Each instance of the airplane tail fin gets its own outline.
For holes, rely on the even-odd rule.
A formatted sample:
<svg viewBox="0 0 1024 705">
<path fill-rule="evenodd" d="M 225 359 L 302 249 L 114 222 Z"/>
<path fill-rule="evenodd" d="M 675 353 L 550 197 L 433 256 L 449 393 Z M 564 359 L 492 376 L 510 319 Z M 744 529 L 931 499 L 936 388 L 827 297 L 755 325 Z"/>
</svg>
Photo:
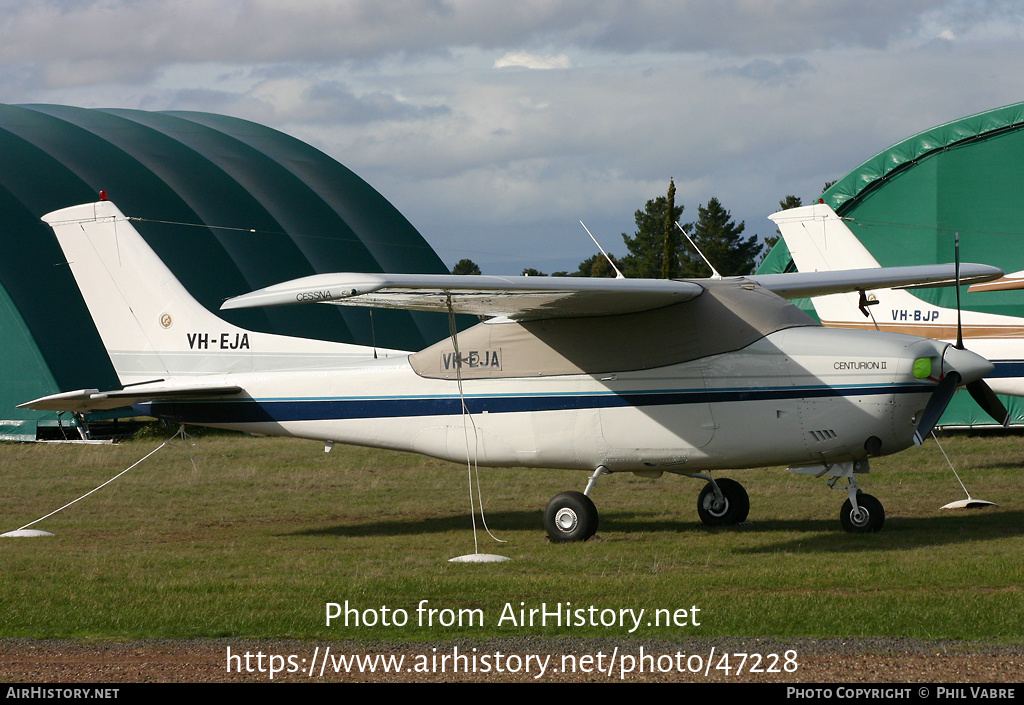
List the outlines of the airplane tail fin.
<svg viewBox="0 0 1024 705">
<path fill-rule="evenodd" d="M 58 210 L 43 217 L 55 233 L 122 385 L 175 377 L 335 366 L 347 359 L 372 357 L 372 350 L 361 346 L 289 337 L 249 331 L 222 320 L 195 300 L 112 202 L 102 201 Z"/>
<path fill-rule="evenodd" d="M 878 262 L 829 206 L 820 204 L 780 211 L 768 217 L 777 224 L 799 272 L 829 271 L 880 267 Z M 925 309 L 937 309 L 905 290 L 883 289 L 875 291 L 873 297 L 864 297 L 857 292 L 815 297 L 812 302 L 819 317 L 825 325 L 861 328 L 879 328 L 871 313 L 871 301 L 883 301 L 888 310 L 919 312 Z"/>
</svg>

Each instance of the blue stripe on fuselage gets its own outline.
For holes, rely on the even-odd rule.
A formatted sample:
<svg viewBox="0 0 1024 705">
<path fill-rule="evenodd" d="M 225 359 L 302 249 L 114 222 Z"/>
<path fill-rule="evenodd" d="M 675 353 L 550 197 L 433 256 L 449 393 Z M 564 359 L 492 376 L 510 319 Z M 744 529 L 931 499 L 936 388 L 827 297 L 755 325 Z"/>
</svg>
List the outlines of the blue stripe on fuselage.
<svg viewBox="0 0 1024 705">
<path fill-rule="evenodd" d="M 989 360 L 994 364 L 995 368 L 993 372 L 985 376 L 990 379 L 999 378 L 1009 378 L 1024 377 L 1024 360 Z"/>
<path fill-rule="evenodd" d="M 140 413 L 181 422 L 198 423 L 244 423 L 358 419 L 461 415 L 463 406 L 458 395 L 423 397 L 367 398 L 363 397 L 295 399 L 217 399 L 189 401 L 156 401 L 135 405 Z M 762 388 L 636 392 L 607 392 L 536 395 L 489 395 L 465 396 L 466 406 L 471 413 L 505 413 L 672 405 L 814 398 L 865 396 L 927 392 L 934 385 L 924 384 L 860 386 L 856 387 Z"/>
</svg>

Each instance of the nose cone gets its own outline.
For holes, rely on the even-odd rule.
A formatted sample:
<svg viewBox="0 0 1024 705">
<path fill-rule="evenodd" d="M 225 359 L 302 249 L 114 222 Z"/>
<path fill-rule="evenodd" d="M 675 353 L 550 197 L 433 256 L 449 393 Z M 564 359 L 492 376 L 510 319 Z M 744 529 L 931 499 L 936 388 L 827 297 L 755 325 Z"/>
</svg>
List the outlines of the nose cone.
<svg viewBox="0 0 1024 705">
<path fill-rule="evenodd" d="M 965 349 L 959 349 L 951 345 L 943 353 L 943 367 L 944 373 L 952 370 L 957 372 L 961 375 L 964 385 L 980 379 L 993 370 L 995 366 L 982 356 Z"/>
</svg>

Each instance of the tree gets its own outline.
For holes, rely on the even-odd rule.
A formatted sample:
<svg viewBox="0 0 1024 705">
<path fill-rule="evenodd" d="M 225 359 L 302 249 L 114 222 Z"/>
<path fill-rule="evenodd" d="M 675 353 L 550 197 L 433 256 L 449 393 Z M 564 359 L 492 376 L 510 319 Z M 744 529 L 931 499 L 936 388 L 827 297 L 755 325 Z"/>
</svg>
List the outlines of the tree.
<svg viewBox="0 0 1024 705">
<path fill-rule="evenodd" d="M 714 196 L 708 201 L 707 205 L 698 207 L 698 220 L 686 227 L 697 246 L 723 276 L 749 274 L 753 269 L 758 255 L 762 248 L 755 235 L 745 239 L 741 237 L 746 223 L 734 224 L 729 213 Z M 705 277 L 710 275 L 710 271 L 699 255 L 687 253 L 682 264 L 681 277 Z"/>
<path fill-rule="evenodd" d="M 522 276 L 548 276 L 548 275 L 534 268 L 525 268 L 522 272 Z"/>
<path fill-rule="evenodd" d="M 481 271 L 479 267 L 476 263 L 469 259 L 463 258 L 452 268 L 452 274 L 459 275 L 480 275 Z"/>
<path fill-rule="evenodd" d="M 628 278 L 661 278 L 666 271 L 675 274 L 679 272 L 679 253 L 678 240 L 672 231 L 682 214 L 684 206 L 675 206 L 674 201 L 675 188 L 674 181 L 670 181 L 668 196 L 660 196 L 647 202 L 644 210 L 635 212 L 636 231 L 633 237 L 622 234 L 628 253 L 621 261 L 623 274 Z M 666 258 L 666 252 L 672 253 Z"/>
<path fill-rule="evenodd" d="M 599 277 L 612 278 L 616 277 L 616 272 L 603 254 L 598 253 L 580 263 L 578 270 L 569 276 L 592 277 Z M 612 256 L 611 257 L 617 268 L 622 269 L 623 263 Z"/>
<path fill-rule="evenodd" d="M 674 179 L 670 179 L 665 211 L 665 221 L 663 227 L 663 249 L 661 278 L 670 279 L 678 276 L 679 264 L 677 255 L 678 247 L 678 241 L 676 224 L 678 216 L 673 219 L 673 212 L 675 208 L 675 190 Z"/>
</svg>

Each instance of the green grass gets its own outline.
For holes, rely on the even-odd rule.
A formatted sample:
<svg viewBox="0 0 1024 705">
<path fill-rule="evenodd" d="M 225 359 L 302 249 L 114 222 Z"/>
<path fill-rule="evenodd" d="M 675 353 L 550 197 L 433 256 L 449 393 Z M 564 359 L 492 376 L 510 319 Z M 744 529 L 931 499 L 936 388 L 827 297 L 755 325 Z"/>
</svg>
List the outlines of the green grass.
<svg viewBox="0 0 1024 705">
<path fill-rule="evenodd" d="M 117 481 L 35 527 L 57 534 L 45 539 L 0 539 L 0 637 L 128 639 L 222 637 L 407 641 L 518 635 L 627 637 L 622 627 L 497 625 L 505 603 L 532 608 L 559 603 L 603 609 L 700 609 L 696 627 L 642 627 L 632 635 L 639 638 L 892 636 L 1020 642 L 1024 623 L 1024 514 L 1021 507 L 1024 437 L 949 437 L 942 442 L 973 495 L 999 503 L 994 509 L 948 512 L 938 507 L 964 495 L 933 444 L 877 461 L 860 483 L 886 505 L 886 528 L 874 535 L 851 535 L 840 530 L 838 512 L 845 495 L 816 480 L 777 468 L 722 473 L 743 482 L 751 498 L 750 525 L 712 530 L 698 523 L 695 504 L 702 482 L 671 475 L 653 481 L 622 474 L 601 479 L 593 496 L 601 513 L 600 541 L 569 545 L 549 544 L 541 526 L 541 511 L 550 497 L 566 489 L 582 489 L 587 475 L 568 471 L 480 469 L 489 527 L 509 543 L 497 544 L 480 530 L 480 551 L 510 556 L 509 564 L 449 564 L 449 558 L 474 551 L 465 467 L 410 455 L 338 446 L 328 455 L 314 442 L 210 434 L 191 449 L 198 469 L 193 469 L 186 447 L 167 447 Z M 28 444 L 0 444 L 0 532 L 17 528 L 88 491 L 148 453 L 160 440 L 145 437 L 111 447 Z M 405 627 L 325 625 L 325 603 L 347 601 L 360 610 L 405 609 L 410 617 Z M 480 609 L 485 623 L 446 628 L 416 625 L 416 606 L 423 599 L 434 609 Z"/>
</svg>

